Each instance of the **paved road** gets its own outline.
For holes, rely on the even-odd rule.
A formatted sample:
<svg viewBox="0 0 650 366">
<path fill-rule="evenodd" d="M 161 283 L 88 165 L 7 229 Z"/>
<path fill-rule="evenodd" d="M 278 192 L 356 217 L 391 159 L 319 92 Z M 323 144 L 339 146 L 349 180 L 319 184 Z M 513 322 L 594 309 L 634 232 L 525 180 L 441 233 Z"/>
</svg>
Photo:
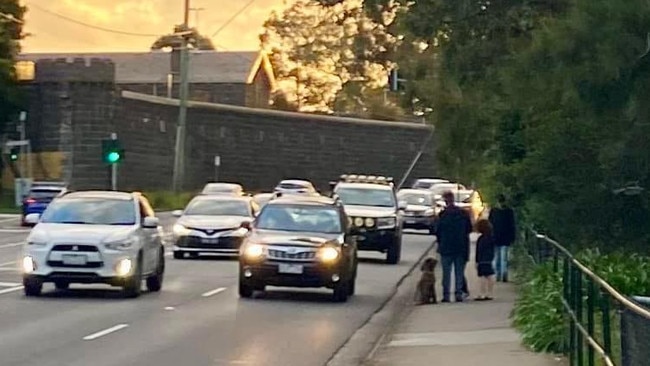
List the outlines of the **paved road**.
<svg viewBox="0 0 650 366">
<path fill-rule="evenodd" d="M 360 265 L 356 296 L 342 304 L 330 302 L 330 290 L 294 290 L 274 289 L 256 299 L 239 299 L 237 293 L 237 261 L 223 259 L 175 260 L 168 256 L 167 269 L 163 290 L 159 293 L 144 293 L 139 299 L 122 299 L 116 289 L 110 287 L 73 285 L 70 291 L 56 291 L 48 284 L 41 298 L 24 298 L 16 262 L 28 231 L 16 227 L 17 222 L 0 217 L 0 334 L 0 364 L 4 366 L 75 366 L 79 365 L 108 366 L 136 365 L 141 366 L 206 366 L 231 365 L 298 366 L 323 365 L 332 355 L 390 295 L 396 283 L 431 244 L 432 238 L 423 234 L 405 236 L 402 263 L 396 267 L 383 264 L 380 256 L 363 251 L 361 256 L 365 258 Z M 163 216 L 161 221 L 168 228 L 172 220 Z"/>
</svg>

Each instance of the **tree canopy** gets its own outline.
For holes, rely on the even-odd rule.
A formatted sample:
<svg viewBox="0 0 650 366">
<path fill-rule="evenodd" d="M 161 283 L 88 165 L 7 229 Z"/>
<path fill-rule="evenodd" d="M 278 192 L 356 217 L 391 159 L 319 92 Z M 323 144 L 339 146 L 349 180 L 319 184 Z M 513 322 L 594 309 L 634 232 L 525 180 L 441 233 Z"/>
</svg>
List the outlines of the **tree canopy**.
<svg viewBox="0 0 650 366">
<path fill-rule="evenodd" d="M 5 132 L 5 123 L 11 119 L 19 109 L 21 100 L 18 94 L 15 66 L 15 56 L 20 52 L 20 46 L 19 42 L 23 37 L 23 31 L 22 20 L 26 11 L 25 7 L 21 6 L 17 0 L 0 0 L 0 133 Z"/>
<path fill-rule="evenodd" d="M 201 35 L 196 28 L 190 28 L 191 34 L 188 38 L 190 38 L 188 42 L 191 48 L 201 50 L 216 50 L 212 42 L 208 37 Z M 182 38 L 174 34 L 170 34 L 159 37 L 152 45 L 150 50 L 160 50 L 167 47 L 176 48 L 180 48 L 182 44 Z M 179 27 L 174 31 L 180 31 Z"/>
</svg>

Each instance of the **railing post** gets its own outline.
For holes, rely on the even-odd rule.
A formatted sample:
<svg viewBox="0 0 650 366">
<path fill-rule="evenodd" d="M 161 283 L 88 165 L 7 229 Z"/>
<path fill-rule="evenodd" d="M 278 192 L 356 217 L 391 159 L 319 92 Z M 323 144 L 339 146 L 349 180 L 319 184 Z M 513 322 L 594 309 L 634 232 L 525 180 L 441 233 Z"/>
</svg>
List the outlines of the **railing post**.
<svg viewBox="0 0 650 366">
<path fill-rule="evenodd" d="M 597 296 L 597 292 L 593 281 L 590 277 L 588 280 L 588 288 L 587 311 L 587 325 L 589 336 L 594 339 L 595 333 L 594 321 L 595 303 L 595 297 Z M 594 366 L 595 362 L 595 353 L 594 348 L 590 346 L 588 349 L 588 366 Z"/>
<path fill-rule="evenodd" d="M 611 341 L 610 312 L 610 299 L 608 294 L 602 294 L 601 297 L 600 306 L 602 314 L 603 340 L 603 344 L 604 350 L 606 354 L 611 355 L 612 347 Z"/>
<path fill-rule="evenodd" d="M 582 274 L 579 268 L 575 267 L 574 270 L 575 278 L 574 276 L 575 290 L 575 313 L 578 324 L 582 324 L 583 320 L 583 310 L 582 297 L 583 293 L 582 288 Z M 584 358 L 584 341 L 582 333 L 577 330 L 576 335 L 577 366 L 583 366 Z"/>
<path fill-rule="evenodd" d="M 575 279 L 574 281 L 575 274 L 575 270 L 571 262 L 567 257 L 567 272 L 568 286 L 567 293 L 568 291 L 567 302 L 569 305 L 570 316 L 575 315 Z M 577 332 L 576 325 L 571 317 L 570 322 L 569 356 L 570 364 L 572 366 L 576 366 L 576 346 Z"/>
</svg>

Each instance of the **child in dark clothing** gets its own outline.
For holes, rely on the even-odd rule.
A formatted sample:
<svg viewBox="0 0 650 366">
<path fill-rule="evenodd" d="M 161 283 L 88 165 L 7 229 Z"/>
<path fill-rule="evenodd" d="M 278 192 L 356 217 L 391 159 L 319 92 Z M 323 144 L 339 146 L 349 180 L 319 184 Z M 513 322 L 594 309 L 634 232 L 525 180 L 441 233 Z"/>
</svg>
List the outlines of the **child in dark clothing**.
<svg viewBox="0 0 650 366">
<path fill-rule="evenodd" d="M 480 295 L 474 300 L 479 301 L 493 300 L 493 290 L 495 282 L 495 271 L 493 267 L 493 263 L 495 256 L 495 242 L 492 233 L 492 228 L 491 223 L 487 220 L 483 219 L 476 222 L 477 230 L 481 235 L 477 240 L 475 260 L 480 284 Z"/>
</svg>

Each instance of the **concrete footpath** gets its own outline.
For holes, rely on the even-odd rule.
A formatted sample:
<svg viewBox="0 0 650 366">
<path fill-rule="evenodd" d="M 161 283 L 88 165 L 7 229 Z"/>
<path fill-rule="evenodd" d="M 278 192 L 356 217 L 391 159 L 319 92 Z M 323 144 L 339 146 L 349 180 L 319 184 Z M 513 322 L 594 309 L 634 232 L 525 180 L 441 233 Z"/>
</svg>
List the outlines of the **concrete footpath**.
<svg viewBox="0 0 650 366">
<path fill-rule="evenodd" d="M 470 262 L 467 267 L 466 273 L 472 295 L 464 302 L 414 306 L 411 311 L 396 323 L 391 332 L 385 336 L 382 343 L 363 365 L 370 366 L 408 366 L 415 365 L 460 366 L 560 366 L 565 364 L 564 360 L 550 355 L 532 353 L 522 346 L 519 335 L 511 326 L 510 314 L 516 297 L 514 284 L 497 283 L 494 300 L 481 302 L 473 301 L 474 296 L 478 295 L 478 281 L 474 263 Z M 438 265 L 437 283 L 439 300 L 441 297 L 440 282 L 441 278 L 440 269 Z"/>
</svg>

